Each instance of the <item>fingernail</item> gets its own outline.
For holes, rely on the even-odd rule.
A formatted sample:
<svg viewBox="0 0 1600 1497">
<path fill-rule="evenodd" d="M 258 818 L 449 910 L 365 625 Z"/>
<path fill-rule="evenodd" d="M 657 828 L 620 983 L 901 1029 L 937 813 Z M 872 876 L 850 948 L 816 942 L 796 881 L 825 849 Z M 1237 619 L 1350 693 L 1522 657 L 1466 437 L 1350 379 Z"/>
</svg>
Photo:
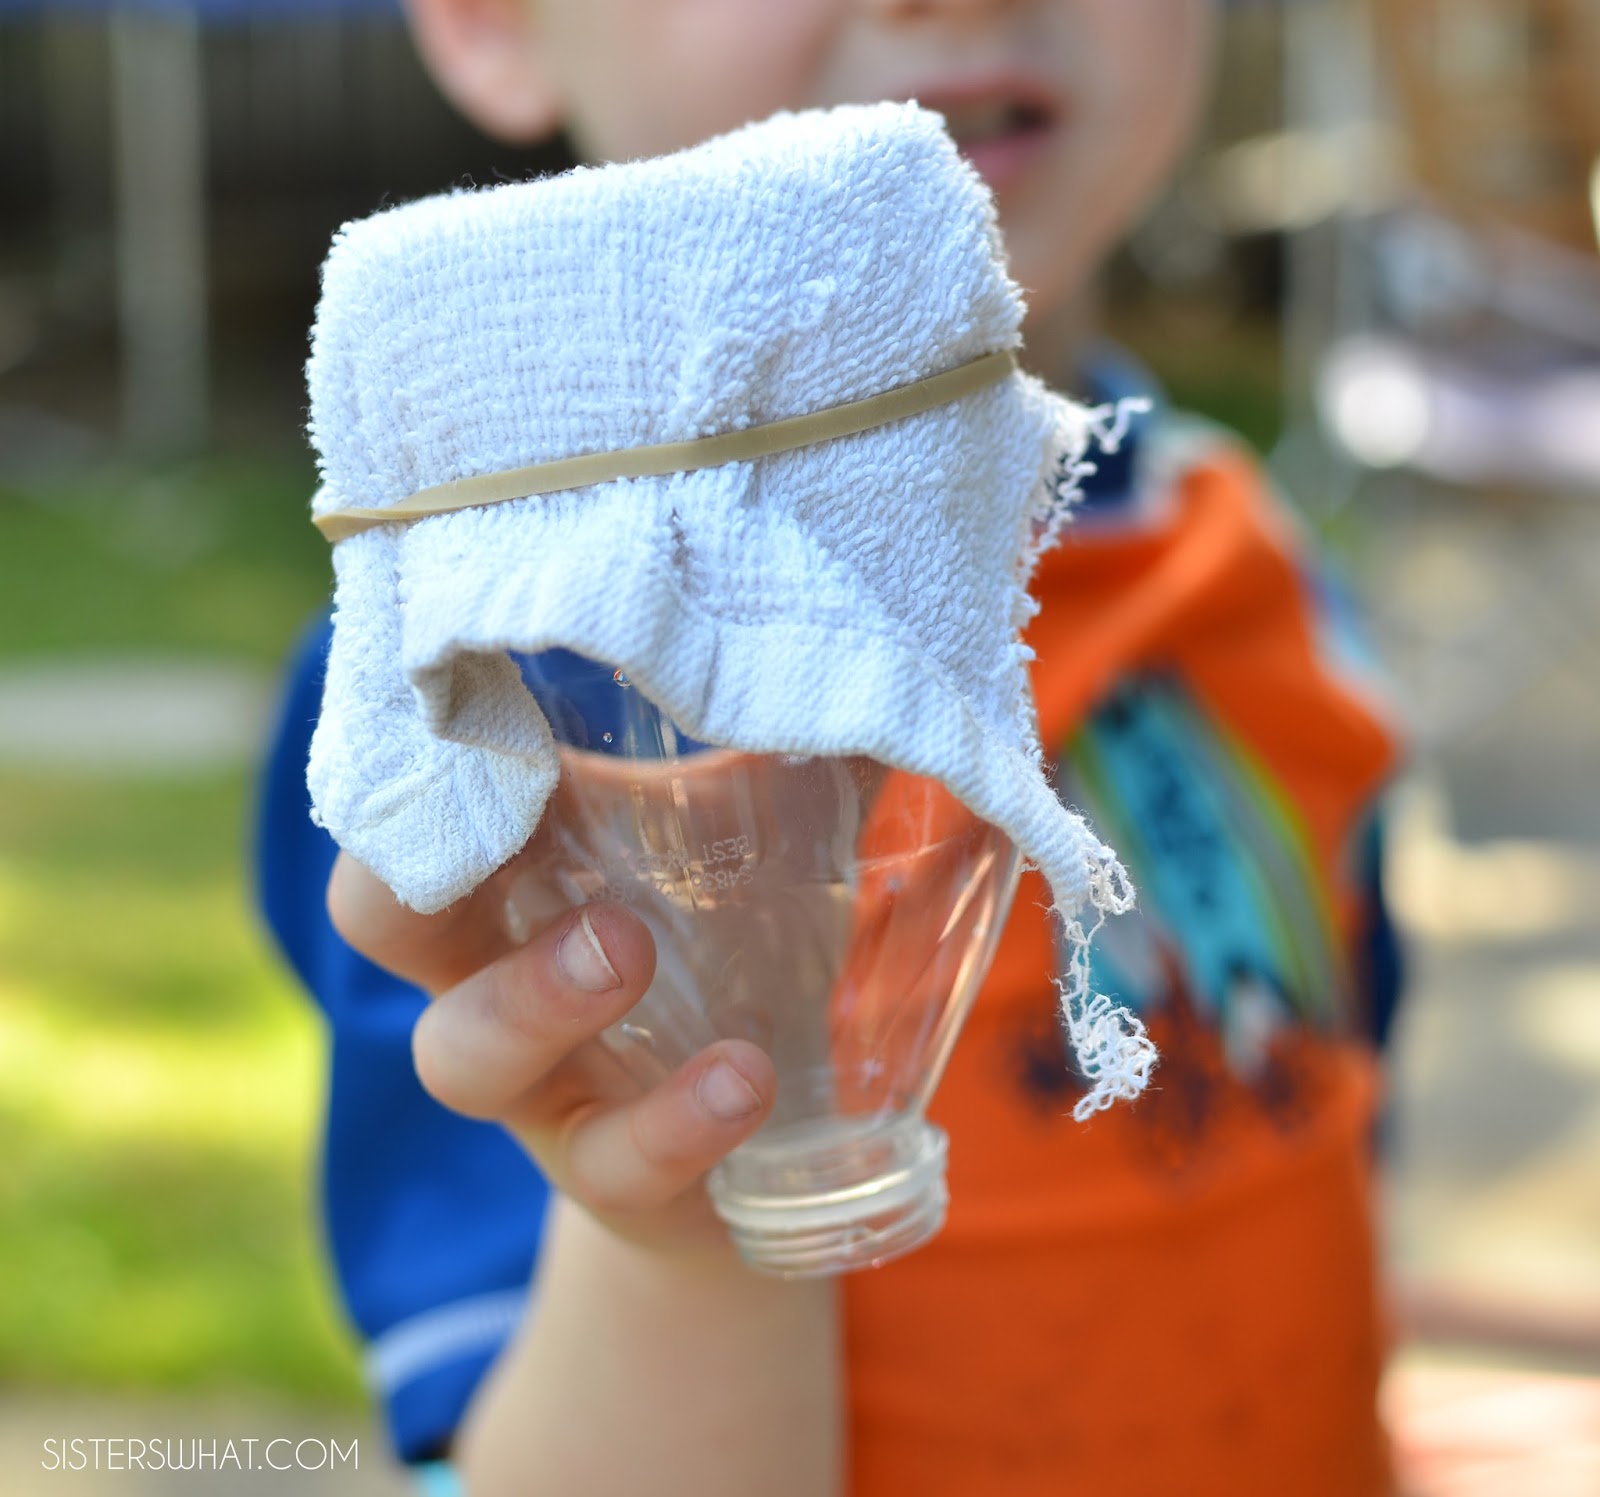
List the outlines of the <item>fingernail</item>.
<svg viewBox="0 0 1600 1497">
<path fill-rule="evenodd" d="M 618 987 L 621 981 L 605 954 L 591 924 L 589 915 L 586 909 L 562 938 L 557 947 L 556 958 L 560 969 L 572 985 L 585 991 L 598 992 Z"/>
<path fill-rule="evenodd" d="M 750 1115 L 760 1107 L 760 1098 L 745 1078 L 728 1064 L 719 1062 L 703 1074 L 696 1088 L 698 1098 L 707 1111 L 719 1119 L 730 1121 Z"/>
</svg>

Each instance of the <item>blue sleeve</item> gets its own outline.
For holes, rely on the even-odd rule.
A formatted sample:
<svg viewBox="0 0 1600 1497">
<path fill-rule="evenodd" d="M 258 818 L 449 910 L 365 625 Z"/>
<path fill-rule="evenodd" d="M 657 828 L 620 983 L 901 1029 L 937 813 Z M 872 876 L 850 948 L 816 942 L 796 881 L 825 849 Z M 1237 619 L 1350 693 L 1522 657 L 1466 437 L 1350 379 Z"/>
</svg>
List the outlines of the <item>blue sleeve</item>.
<svg viewBox="0 0 1600 1497">
<path fill-rule="evenodd" d="M 364 1340 L 366 1376 L 383 1405 L 394 1444 L 403 1460 L 418 1461 L 444 1450 L 474 1390 L 521 1316 L 538 1248 L 549 1188 L 521 1148 L 500 1127 L 461 1118 L 432 1101 L 415 1079 L 409 1034 L 426 1001 L 422 993 L 363 960 L 338 937 L 325 912 L 324 893 L 337 849 L 310 819 L 304 765 L 318 712 L 331 628 L 326 620 L 310 632 L 295 657 L 261 787 L 257 833 L 257 892 L 264 915 L 289 962 L 325 1014 L 332 1047 L 322 1171 L 324 1225 L 345 1306 Z"/>
</svg>

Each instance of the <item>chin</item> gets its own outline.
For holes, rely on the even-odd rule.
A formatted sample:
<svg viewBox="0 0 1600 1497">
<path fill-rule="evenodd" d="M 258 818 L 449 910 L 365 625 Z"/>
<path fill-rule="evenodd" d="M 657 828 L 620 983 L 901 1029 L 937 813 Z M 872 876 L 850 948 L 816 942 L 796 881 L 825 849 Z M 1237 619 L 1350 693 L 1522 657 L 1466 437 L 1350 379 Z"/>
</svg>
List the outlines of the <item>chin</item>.
<svg viewBox="0 0 1600 1497">
<path fill-rule="evenodd" d="M 1009 271 L 1027 296 L 1029 321 L 1048 318 L 1057 308 L 1076 299 L 1097 273 L 1101 256 L 1098 246 L 1085 243 L 1078 234 L 1064 233 L 1052 225 L 1007 224 L 1002 219 L 1002 232 L 1008 251 Z"/>
</svg>

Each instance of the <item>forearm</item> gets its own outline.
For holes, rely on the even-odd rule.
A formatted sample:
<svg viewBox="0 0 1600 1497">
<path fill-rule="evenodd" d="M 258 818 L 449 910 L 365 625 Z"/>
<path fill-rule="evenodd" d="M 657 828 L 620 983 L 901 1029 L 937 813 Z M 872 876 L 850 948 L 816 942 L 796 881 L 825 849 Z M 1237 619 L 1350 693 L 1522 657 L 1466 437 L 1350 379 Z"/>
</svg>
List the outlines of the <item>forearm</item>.
<svg viewBox="0 0 1600 1497">
<path fill-rule="evenodd" d="M 469 1413 L 457 1453 L 471 1497 L 547 1491 L 582 1497 L 750 1496 L 835 1497 L 842 1489 L 842 1429 L 837 1296 L 832 1281 L 786 1282 L 758 1276 L 733 1262 L 653 1253 L 623 1242 L 564 1201 L 554 1204 L 532 1312 Z"/>
</svg>

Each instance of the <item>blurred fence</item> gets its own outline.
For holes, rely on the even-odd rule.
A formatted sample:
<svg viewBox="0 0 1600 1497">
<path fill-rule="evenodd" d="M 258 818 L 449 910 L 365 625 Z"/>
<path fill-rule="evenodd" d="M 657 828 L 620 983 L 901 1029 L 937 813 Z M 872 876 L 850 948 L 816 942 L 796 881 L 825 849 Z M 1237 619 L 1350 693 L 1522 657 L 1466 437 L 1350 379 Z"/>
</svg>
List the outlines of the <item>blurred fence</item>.
<svg viewBox="0 0 1600 1497">
<path fill-rule="evenodd" d="M 197 5 L 32 5 L 0 2 L 0 360 L 0 399 L 24 400 L 117 432 L 132 446 L 153 451 L 194 450 L 209 438 L 214 386 L 239 347 L 269 361 L 294 389 L 319 264 L 332 231 L 345 219 L 469 176 L 522 175 L 565 160 L 560 152 L 517 152 L 492 145 L 457 119 L 426 81 L 394 8 L 380 0 L 254 4 L 225 0 Z M 108 410 L 105 382 L 83 382 L 83 369 L 113 367 L 121 361 L 120 399 Z M 268 420 L 290 416 L 279 399 Z"/>
</svg>

